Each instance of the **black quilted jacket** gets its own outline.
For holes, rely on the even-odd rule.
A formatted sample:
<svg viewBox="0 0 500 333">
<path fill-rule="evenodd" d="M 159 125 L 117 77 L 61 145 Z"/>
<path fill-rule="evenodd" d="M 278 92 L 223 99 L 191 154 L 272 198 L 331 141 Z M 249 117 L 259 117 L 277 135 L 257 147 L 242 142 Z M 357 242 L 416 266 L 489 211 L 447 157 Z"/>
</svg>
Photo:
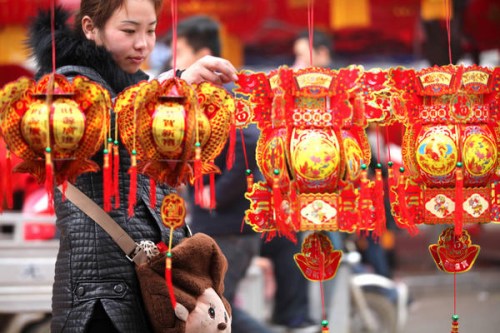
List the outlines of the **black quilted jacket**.
<svg viewBox="0 0 500 333">
<path fill-rule="evenodd" d="M 121 332 L 139 333 L 151 331 L 141 301 L 140 292 L 133 265 L 104 230 L 69 201 L 62 201 L 56 190 L 56 204 L 57 226 L 60 233 L 60 247 L 57 259 L 52 303 L 53 313 L 51 332 L 84 332 L 96 304 L 100 302 L 117 329 Z M 84 75 L 108 88 L 113 97 L 127 87 L 148 77 L 142 72 L 130 75 L 120 70 L 106 50 L 85 39 L 79 34 L 74 34 L 66 24 L 68 13 L 57 9 L 56 30 L 56 62 L 58 69 L 70 78 L 78 74 Z M 123 147 L 120 152 L 121 162 L 120 185 L 121 208 L 113 210 L 110 214 L 130 235 L 136 241 L 147 239 L 156 242 L 162 240 L 168 244 L 169 230 L 162 225 L 159 212 L 159 206 L 163 197 L 170 189 L 157 187 L 158 204 L 155 210 L 149 207 L 149 180 L 145 177 L 138 175 L 137 202 L 134 217 L 128 219 L 127 202 L 129 187 L 129 178 L 127 171 L 130 164 L 130 157 Z M 48 13 L 41 13 L 31 27 L 28 44 L 31 48 L 39 66 L 38 76 L 51 72 L 51 46 L 50 17 Z M 102 207 L 103 201 L 102 172 L 84 174 L 78 177 L 75 185 Z M 185 230 L 174 232 L 174 245 L 185 235 Z M 102 166 L 102 154 L 94 159 Z"/>
</svg>

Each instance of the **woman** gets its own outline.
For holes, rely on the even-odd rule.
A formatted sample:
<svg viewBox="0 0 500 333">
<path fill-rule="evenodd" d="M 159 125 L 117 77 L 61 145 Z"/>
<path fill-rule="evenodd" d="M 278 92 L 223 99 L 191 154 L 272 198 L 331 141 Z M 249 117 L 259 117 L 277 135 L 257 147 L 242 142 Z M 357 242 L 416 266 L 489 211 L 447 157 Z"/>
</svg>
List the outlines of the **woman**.
<svg viewBox="0 0 500 333">
<path fill-rule="evenodd" d="M 56 332 L 149 332 L 150 328 L 143 307 L 133 265 L 126 258 L 108 234 L 84 213 L 67 200 L 63 201 L 60 195 L 56 197 L 57 226 L 60 233 L 60 248 L 57 259 L 52 303 L 53 315 L 51 331 Z M 55 27 L 57 71 L 70 78 L 79 75 L 87 76 L 109 90 L 112 98 L 128 87 L 149 77 L 139 69 L 152 50 L 155 43 L 155 30 L 162 0 L 82 0 L 73 30 L 67 23 L 69 14 L 60 9 L 56 10 Z M 169 232 L 161 223 L 159 209 L 150 209 L 149 194 L 149 179 L 139 175 L 137 187 L 137 203 L 134 217 L 127 218 L 127 202 L 122 202 L 121 207 L 109 213 L 135 241 L 147 240 L 168 242 Z M 50 13 L 42 13 L 31 26 L 29 43 L 38 65 L 37 77 L 52 72 L 51 25 Z M 227 60 L 213 57 L 205 57 L 181 73 L 183 79 L 191 83 L 206 80 L 221 84 L 236 79 L 236 70 Z M 103 202 L 102 173 L 83 173 L 74 184 L 83 192 L 101 206 Z M 120 196 L 125 199 L 129 190 L 127 171 L 130 165 L 130 157 L 122 146 L 120 153 Z M 185 230 L 177 230 L 174 234 L 174 244 L 187 235 Z M 158 186 L 157 197 L 161 198 L 172 190 Z M 102 156 L 95 158 L 102 166 Z"/>
</svg>

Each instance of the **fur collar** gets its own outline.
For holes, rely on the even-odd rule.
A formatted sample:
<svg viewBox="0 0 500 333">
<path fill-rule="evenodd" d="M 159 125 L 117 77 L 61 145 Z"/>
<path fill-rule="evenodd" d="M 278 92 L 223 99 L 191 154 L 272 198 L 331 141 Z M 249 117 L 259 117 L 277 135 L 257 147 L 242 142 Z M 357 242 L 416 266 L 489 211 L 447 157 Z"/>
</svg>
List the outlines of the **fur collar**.
<svg viewBox="0 0 500 333">
<path fill-rule="evenodd" d="M 102 47 L 97 46 L 94 42 L 86 39 L 81 33 L 77 33 L 71 28 L 67 22 L 70 16 L 68 12 L 61 8 L 56 8 L 55 15 L 56 64 L 57 68 L 69 65 L 83 66 L 92 68 L 97 71 L 110 86 L 114 89 L 114 93 L 119 93 L 127 87 L 136 83 L 141 80 L 146 80 L 148 77 L 144 72 L 140 71 L 134 74 L 129 74 L 120 69 L 113 59 L 110 53 Z M 52 51 L 51 18 L 50 11 L 41 11 L 30 27 L 29 37 L 27 43 L 30 48 L 38 66 L 37 79 L 43 75 L 52 72 Z"/>
</svg>

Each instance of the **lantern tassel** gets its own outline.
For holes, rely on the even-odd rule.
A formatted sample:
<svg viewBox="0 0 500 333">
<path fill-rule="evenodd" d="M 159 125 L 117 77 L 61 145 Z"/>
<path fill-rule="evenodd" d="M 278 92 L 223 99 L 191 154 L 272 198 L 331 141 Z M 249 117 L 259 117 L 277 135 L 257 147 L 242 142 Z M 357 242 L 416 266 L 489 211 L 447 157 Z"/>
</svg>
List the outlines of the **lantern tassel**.
<svg viewBox="0 0 500 333">
<path fill-rule="evenodd" d="M 461 236 L 463 227 L 463 203 L 464 199 L 463 188 L 463 172 L 461 168 L 461 164 L 457 166 L 456 175 L 455 198 L 455 236 Z"/>
<path fill-rule="evenodd" d="M 172 306 L 174 310 L 176 306 L 176 300 L 174 292 L 173 284 L 172 279 L 172 254 L 171 252 L 172 244 L 174 227 L 170 227 L 170 235 L 167 254 L 166 256 L 165 275 L 166 282 L 168 290 L 170 295 L 170 299 Z"/>
<path fill-rule="evenodd" d="M 45 154 L 45 188 L 48 195 L 48 213 L 50 214 L 54 214 L 54 184 L 53 165 L 52 161 L 50 148 L 47 148 Z"/>
<path fill-rule="evenodd" d="M 229 144 L 228 151 L 226 157 L 226 166 L 227 170 L 231 170 L 234 164 L 235 160 L 235 156 L 236 136 L 236 125 L 234 119 L 233 119 L 230 126 L 229 139 Z"/>
<path fill-rule="evenodd" d="M 110 212 L 112 205 L 111 207 L 112 176 L 112 172 L 110 164 L 109 152 L 108 149 L 105 149 L 104 152 L 103 178 L 104 189 L 103 190 L 103 208 L 106 212 Z"/>
<path fill-rule="evenodd" d="M 132 151 L 131 160 L 131 166 L 129 170 L 130 178 L 130 186 L 128 202 L 128 216 L 131 217 L 134 215 L 134 209 L 137 199 L 137 160 L 135 150 Z"/>
<path fill-rule="evenodd" d="M 111 201 L 115 194 L 114 193 L 114 189 L 115 189 L 113 181 L 114 181 L 113 172 L 114 163 L 113 152 L 113 141 L 110 137 L 108 140 L 107 148 L 108 152 L 109 159 L 108 157 L 109 164 L 109 168 L 110 172 L 109 171 L 110 179 L 110 201 Z"/>
<path fill-rule="evenodd" d="M 375 177 L 374 200 L 375 212 L 376 216 L 375 221 L 374 236 L 378 237 L 382 236 L 386 229 L 385 209 L 384 200 L 384 186 L 382 174 L 382 170 L 377 167 Z"/>
<path fill-rule="evenodd" d="M 117 142 L 116 141 L 113 147 L 113 184 L 114 206 L 117 210 L 120 206 L 120 194 L 119 173 L 119 147 Z"/>
<path fill-rule="evenodd" d="M 369 202 L 371 197 L 369 191 L 370 191 L 368 178 L 367 173 L 366 166 L 367 165 L 363 164 L 361 173 L 360 182 L 360 189 L 358 203 L 358 210 L 361 214 L 359 224 L 357 229 L 356 227 L 356 231 L 366 230 L 366 226 L 370 225 L 371 219 L 371 208 Z"/>
<path fill-rule="evenodd" d="M 254 177 L 252 172 L 250 171 L 252 170 L 247 169 L 246 173 L 247 187 L 247 192 L 251 192 L 253 188 L 254 181 Z"/>
<path fill-rule="evenodd" d="M 172 305 L 172 308 L 175 309 L 176 305 L 176 300 L 174 292 L 173 284 L 172 279 L 172 261 L 171 254 L 170 250 L 167 254 L 166 261 L 165 272 L 165 276 L 166 282 L 170 296 L 170 300 Z"/>
<path fill-rule="evenodd" d="M 287 238 L 293 242 L 296 242 L 297 240 L 296 236 L 292 232 L 293 228 L 293 224 L 292 226 L 289 218 L 292 207 L 288 207 L 288 209 L 282 209 L 283 199 L 281 191 L 279 184 L 279 171 L 275 170 L 273 178 L 272 191 L 273 195 L 272 196 L 274 210 L 274 214 L 276 227 L 279 233 Z"/>
<path fill-rule="evenodd" d="M 12 174 L 12 163 L 11 154 L 9 150 L 7 150 L 6 159 L 5 181 L 6 192 L 6 196 L 7 208 L 9 209 L 13 209 L 13 195 Z"/>
<path fill-rule="evenodd" d="M 157 201 L 156 190 L 156 183 L 154 179 L 152 178 L 150 178 L 150 207 L 154 209 L 156 208 Z"/>
<path fill-rule="evenodd" d="M 297 188 L 296 184 L 293 180 L 290 184 L 290 199 L 291 211 L 290 209 L 291 219 L 292 223 L 295 230 L 299 230 L 300 228 L 300 222 L 298 214 L 299 209 L 295 209 L 296 205 L 298 204 L 297 199 Z"/>
<path fill-rule="evenodd" d="M 409 213 L 407 204 L 405 188 L 406 184 L 406 178 L 404 174 L 404 168 L 401 168 L 397 186 L 399 207 L 400 214 L 405 226 L 410 234 L 414 235 L 418 233 L 418 229 L 414 226 L 414 217 Z"/>
<path fill-rule="evenodd" d="M 194 168 L 194 174 L 195 180 L 194 184 L 195 198 L 195 204 L 199 205 L 200 206 L 204 206 L 203 197 L 203 189 L 204 187 L 202 173 L 201 152 L 201 148 L 199 144 L 200 143 L 196 143 L 195 153 Z"/>
</svg>

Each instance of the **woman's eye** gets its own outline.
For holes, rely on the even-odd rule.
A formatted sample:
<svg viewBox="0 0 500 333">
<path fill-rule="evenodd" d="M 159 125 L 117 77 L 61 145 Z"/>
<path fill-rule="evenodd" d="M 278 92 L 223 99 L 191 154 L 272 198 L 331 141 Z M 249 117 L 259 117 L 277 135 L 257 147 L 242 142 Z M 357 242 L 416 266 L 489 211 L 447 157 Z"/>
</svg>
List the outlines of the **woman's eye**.
<svg viewBox="0 0 500 333">
<path fill-rule="evenodd" d="M 122 31 L 126 33 L 128 34 L 132 34 L 136 31 L 132 30 L 126 29 Z"/>
<path fill-rule="evenodd" d="M 209 317 L 210 316 L 213 320 L 215 317 L 215 311 L 214 307 L 210 307 L 208 310 Z"/>
</svg>

